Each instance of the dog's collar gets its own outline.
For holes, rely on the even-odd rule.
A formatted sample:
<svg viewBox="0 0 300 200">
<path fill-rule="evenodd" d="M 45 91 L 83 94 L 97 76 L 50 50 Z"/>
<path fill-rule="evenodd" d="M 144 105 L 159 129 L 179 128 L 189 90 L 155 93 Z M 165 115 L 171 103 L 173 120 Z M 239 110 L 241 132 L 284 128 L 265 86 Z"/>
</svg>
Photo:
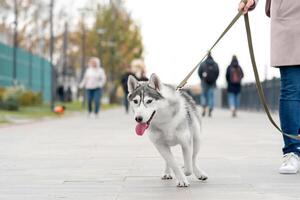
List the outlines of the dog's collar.
<svg viewBox="0 0 300 200">
<path fill-rule="evenodd" d="M 149 125 L 153 118 L 156 112 L 157 111 L 153 111 L 153 112 L 150 118 L 147 122 L 148 126 Z"/>
</svg>

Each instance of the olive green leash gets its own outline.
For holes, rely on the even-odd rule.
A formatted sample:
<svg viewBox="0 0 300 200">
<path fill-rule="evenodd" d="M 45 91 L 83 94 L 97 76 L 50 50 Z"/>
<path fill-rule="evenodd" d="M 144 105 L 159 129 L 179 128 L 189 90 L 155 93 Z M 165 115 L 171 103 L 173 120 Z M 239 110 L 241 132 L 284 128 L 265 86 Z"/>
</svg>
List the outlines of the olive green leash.
<svg viewBox="0 0 300 200">
<path fill-rule="evenodd" d="M 251 61 L 255 78 L 256 86 L 258 94 L 260 101 L 269 120 L 272 125 L 283 135 L 293 139 L 300 140 L 300 135 L 293 135 L 285 133 L 281 130 L 272 117 L 272 116 L 268 107 L 260 80 L 255 59 L 253 46 L 251 32 L 248 13 L 244 15 L 245 24 L 247 35 L 248 44 Z M 183 88 L 186 84 L 188 80 L 208 55 L 219 42 L 223 37 L 243 14 L 241 10 L 233 19 L 213 45 L 200 61 L 188 74 L 180 83 L 175 90 L 179 90 Z M 246 1 L 243 2 L 246 3 Z"/>
<path fill-rule="evenodd" d="M 260 80 L 258 72 L 255 58 L 254 53 L 253 45 L 252 41 L 251 32 L 248 14 L 245 14 L 244 17 L 245 21 L 245 25 L 247 34 L 248 45 L 251 59 L 253 70 L 255 78 L 257 90 L 259 97 L 261 103 L 263 107 L 265 112 L 267 115 L 269 120 L 274 127 L 280 132 L 284 135 L 288 137 L 293 139 L 300 140 L 300 135 L 293 135 L 285 133 L 281 130 L 272 117 L 272 116 L 268 107 Z"/>
<path fill-rule="evenodd" d="M 180 83 L 177 87 L 176 90 L 179 90 L 183 88 L 186 84 L 188 80 L 197 69 L 204 60 L 208 55 L 214 48 L 219 42 L 223 37 L 231 28 L 236 22 L 243 14 L 242 12 L 239 12 L 233 19 L 223 32 L 216 41 L 213 45 L 203 57 L 200 61 L 188 74 Z"/>
</svg>

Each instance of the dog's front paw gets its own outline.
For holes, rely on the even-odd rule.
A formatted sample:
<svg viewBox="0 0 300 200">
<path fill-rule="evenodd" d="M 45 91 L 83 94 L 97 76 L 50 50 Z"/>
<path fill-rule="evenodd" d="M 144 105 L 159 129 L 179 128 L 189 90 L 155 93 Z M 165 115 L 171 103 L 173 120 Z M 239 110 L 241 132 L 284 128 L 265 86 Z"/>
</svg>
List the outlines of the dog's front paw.
<svg viewBox="0 0 300 200">
<path fill-rule="evenodd" d="M 188 187 L 190 185 L 188 181 L 187 180 L 185 181 L 178 181 L 177 183 L 177 187 Z"/>
<path fill-rule="evenodd" d="M 174 178 L 170 175 L 172 174 L 165 174 L 160 178 L 163 180 L 169 180 Z"/>
<path fill-rule="evenodd" d="M 197 176 L 198 180 L 204 181 L 208 179 L 209 178 L 205 175 L 200 175 L 202 176 L 198 177 Z"/>
<path fill-rule="evenodd" d="M 208 177 L 206 173 L 198 168 L 194 168 L 194 173 L 197 179 L 201 181 L 204 181 L 208 179 Z"/>
</svg>

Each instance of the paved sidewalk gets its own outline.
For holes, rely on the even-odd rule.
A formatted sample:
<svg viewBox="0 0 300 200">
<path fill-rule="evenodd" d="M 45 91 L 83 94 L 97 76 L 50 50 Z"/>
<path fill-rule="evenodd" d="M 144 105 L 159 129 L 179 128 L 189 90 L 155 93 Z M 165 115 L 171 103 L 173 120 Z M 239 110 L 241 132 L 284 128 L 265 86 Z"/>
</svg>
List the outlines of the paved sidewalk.
<svg viewBox="0 0 300 200">
<path fill-rule="evenodd" d="M 190 200 L 194 199 L 209 200 L 233 200 L 276 199 L 281 200 L 300 199 L 300 175 L 278 175 L 277 170 L 281 161 L 281 138 L 268 123 L 264 115 L 256 113 L 241 113 L 239 119 L 231 119 L 229 113 L 224 111 L 216 111 L 212 119 L 203 119 L 204 139 L 199 163 L 209 176 L 208 182 L 199 182 L 193 177 L 188 178 L 192 185 L 188 188 L 176 188 L 174 180 L 168 181 L 160 181 L 164 166 L 163 161 L 146 136 L 140 137 L 135 135 L 133 118 L 124 114 L 123 110 L 115 109 L 101 113 L 99 119 L 87 119 L 85 115 L 10 127 L 0 128 L 0 200 L 37 200 L 60 199 L 85 200 L 162 200 L 177 199 Z M 181 161 L 180 152 L 175 148 L 175 152 Z"/>
</svg>

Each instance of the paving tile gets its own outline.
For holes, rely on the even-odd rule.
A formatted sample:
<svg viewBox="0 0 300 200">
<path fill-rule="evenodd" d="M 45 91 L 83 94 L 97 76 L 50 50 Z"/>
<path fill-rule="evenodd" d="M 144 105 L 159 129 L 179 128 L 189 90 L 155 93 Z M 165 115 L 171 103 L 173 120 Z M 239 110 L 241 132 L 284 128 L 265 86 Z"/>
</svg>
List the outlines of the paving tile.
<svg viewBox="0 0 300 200">
<path fill-rule="evenodd" d="M 164 167 L 164 162 L 147 137 L 147 132 L 144 137 L 137 137 L 134 132 L 135 123 L 131 115 L 125 115 L 122 109 L 101 112 L 99 119 L 87 119 L 85 115 L 7 127 L 0 127 L 0 200 L 52 200 L 57 199 L 90 200 L 160 200 L 175 199 L 194 200 L 198 199 L 251 200 L 300 200 L 300 174 L 288 176 L 279 175 L 277 171 L 281 161 L 281 137 L 268 123 L 265 115 L 261 113 L 251 113 L 241 112 L 238 119 L 231 119 L 228 111 L 216 110 L 213 118 L 203 118 L 203 141 L 200 154 L 199 165 L 209 174 L 209 179 L 204 182 L 197 181 L 195 177 L 187 177 L 192 185 L 188 188 L 175 188 L 175 180 L 164 181 L 160 180 Z M 182 156 L 179 148 L 173 148 L 177 161 L 182 165 Z"/>
</svg>

